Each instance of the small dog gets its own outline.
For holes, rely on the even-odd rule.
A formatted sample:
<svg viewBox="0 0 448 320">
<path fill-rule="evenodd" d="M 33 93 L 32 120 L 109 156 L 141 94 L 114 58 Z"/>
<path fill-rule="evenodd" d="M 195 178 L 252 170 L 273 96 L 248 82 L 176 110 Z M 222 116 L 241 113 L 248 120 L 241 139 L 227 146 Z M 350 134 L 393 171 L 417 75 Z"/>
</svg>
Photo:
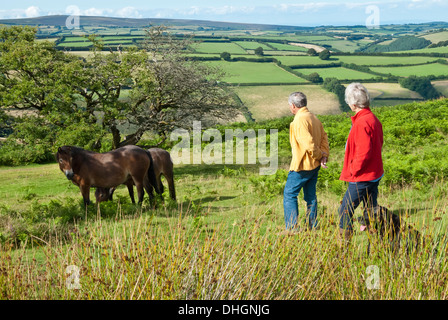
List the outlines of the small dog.
<svg viewBox="0 0 448 320">
<path fill-rule="evenodd" d="M 388 239 L 390 242 L 391 248 L 393 252 L 397 252 L 400 244 L 401 238 L 404 237 L 406 241 L 406 250 L 408 254 L 413 248 L 418 249 L 421 237 L 419 232 L 411 227 L 403 224 L 399 216 L 388 209 L 378 205 L 369 216 L 369 211 L 365 209 L 363 216 L 358 217 L 358 222 L 361 224 L 360 231 L 368 230 L 372 234 L 378 234 L 380 239 Z M 370 254 L 370 238 L 369 240 L 367 254 Z"/>
</svg>

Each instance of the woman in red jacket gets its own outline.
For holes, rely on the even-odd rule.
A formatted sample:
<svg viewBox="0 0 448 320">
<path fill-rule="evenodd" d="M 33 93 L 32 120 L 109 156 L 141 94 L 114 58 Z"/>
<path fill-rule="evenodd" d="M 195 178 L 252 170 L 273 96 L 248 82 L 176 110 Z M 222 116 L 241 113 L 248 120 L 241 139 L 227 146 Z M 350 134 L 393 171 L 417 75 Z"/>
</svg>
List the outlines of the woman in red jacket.
<svg viewBox="0 0 448 320">
<path fill-rule="evenodd" d="M 354 211 L 359 205 L 361 201 L 364 203 L 365 210 L 369 210 L 371 215 L 377 206 L 378 184 L 384 174 L 382 158 L 383 133 L 381 124 L 377 117 L 373 114 L 370 108 L 370 98 L 367 90 L 361 83 L 352 83 L 346 88 L 345 95 L 345 100 L 355 114 L 351 119 L 353 124 L 347 139 L 343 168 L 339 179 L 348 182 L 348 188 L 345 194 L 339 210 L 340 224 L 339 234 L 348 242 L 351 238 L 353 231 L 352 220 Z"/>
</svg>

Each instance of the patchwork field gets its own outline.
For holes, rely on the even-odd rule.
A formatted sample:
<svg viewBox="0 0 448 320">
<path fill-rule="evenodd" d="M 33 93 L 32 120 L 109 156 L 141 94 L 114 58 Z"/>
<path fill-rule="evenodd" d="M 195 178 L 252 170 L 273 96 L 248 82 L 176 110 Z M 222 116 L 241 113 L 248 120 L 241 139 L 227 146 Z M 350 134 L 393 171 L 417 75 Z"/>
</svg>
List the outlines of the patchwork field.
<svg viewBox="0 0 448 320">
<path fill-rule="evenodd" d="M 289 44 L 273 43 L 269 43 L 269 45 L 270 45 L 278 50 L 287 51 L 299 51 L 304 52 L 308 51 L 309 47 L 308 49 L 304 44 L 293 44 L 295 45 Z"/>
<path fill-rule="evenodd" d="M 404 64 L 402 65 L 411 64 L 416 64 L 425 63 L 439 59 L 436 57 L 428 57 L 420 56 L 422 57 L 416 56 L 418 57 L 412 56 L 396 57 L 390 56 L 392 57 L 384 56 L 336 56 L 339 61 L 346 63 L 353 63 L 358 65 L 373 66 L 387 65 L 396 64 Z"/>
<path fill-rule="evenodd" d="M 444 47 L 428 48 L 412 50 L 404 51 L 395 52 L 398 53 L 413 53 L 417 54 L 424 53 L 422 54 L 439 53 L 448 53 L 448 47 L 446 46 Z M 446 38 L 445 40 L 447 40 Z"/>
<path fill-rule="evenodd" d="M 248 50 L 254 50 L 260 47 L 264 50 L 270 50 L 272 49 L 268 46 L 262 43 L 253 41 L 235 41 L 234 43 L 242 47 L 243 49 Z"/>
<path fill-rule="evenodd" d="M 316 72 L 323 78 L 327 78 L 334 77 L 341 80 L 363 80 L 372 79 L 377 76 L 370 74 L 354 70 L 349 69 L 342 67 L 335 67 L 333 68 L 303 68 L 297 69 L 297 71 L 307 75 Z"/>
<path fill-rule="evenodd" d="M 291 115 L 288 103 L 288 98 L 290 93 L 298 91 L 303 92 L 307 97 L 309 110 L 314 113 L 323 115 L 340 113 L 338 99 L 333 93 L 329 93 L 320 86 L 314 85 L 285 85 L 281 86 L 260 86 L 254 87 L 250 86 L 234 88 L 237 94 L 252 114 L 252 117 L 257 121 L 276 118 Z"/>
<path fill-rule="evenodd" d="M 443 80 L 439 81 L 433 81 L 432 83 L 433 85 L 439 92 L 447 97 L 448 97 L 448 80 Z"/>
<path fill-rule="evenodd" d="M 315 43 L 329 45 L 332 47 L 328 50 L 336 49 L 342 52 L 353 52 L 358 49 L 359 49 L 361 45 L 356 42 L 347 40 L 337 40 L 333 39 L 332 41 L 320 41 Z"/>
<path fill-rule="evenodd" d="M 223 81 L 234 84 L 243 83 L 303 83 L 307 81 L 292 74 L 282 69 L 273 63 L 255 63 L 240 61 L 236 62 L 216 61 L 206 62 L 213 66 L 217 66 L 227 73 L 223 80 Z"/>
<path fill-rule="evenodd" d="M 368 90 L 370 94 L 371 98 L 392 99 L 396 98 L 403 99 L 407 99 L 414 100 L 412 99 L 420 100 L 424 98 L 418 93 L 402 87 L 397 83 L 365 83 L 364 85 Z"/>
<path fill-rule="evenodd" d="M 231 54 L 246 54 L 247 52 L 242 48 L 236 44 L 234 43 L 220 43 L 216 42 L 212 43 L 206 42 L 201 42 L 203 43 L 198 43 L 191 46 L 196 52 L 203 53 L 218 53 L 227 52 Z"/>
<path fill-rule="evenodd" d="M 316 56 L 280 56 L 274 55 L 273 57 L 280 61 L 281 61 L 281 63 L 288 66 L 299 65 L 323 65 L 338 62 L 338 60 L 323 60 Z"/>
<path fill-rule="evenodd" d="M 426 35 L 425 35 L 421 37 L 431 41 L 433 43 L 437 43 L 441 41 L 445 41 L 448 40 L 448 31 L 445 31 L 441 32 L 433 33 Z"/>
<path fill-rule="evenodd" d="M 448 65 L 439 64 L 438 62 L 433 64 L 413 66 L 399 67 L 371 67 L 370 69 L 375 72 L 386 74 L 391 74 L 397 76 L 403 77 L 407 77 L 411 75 L 422 76 L 427 76 L 431 75 L 438 76 L 446 76 L 448 73 Z"/>
</svg>

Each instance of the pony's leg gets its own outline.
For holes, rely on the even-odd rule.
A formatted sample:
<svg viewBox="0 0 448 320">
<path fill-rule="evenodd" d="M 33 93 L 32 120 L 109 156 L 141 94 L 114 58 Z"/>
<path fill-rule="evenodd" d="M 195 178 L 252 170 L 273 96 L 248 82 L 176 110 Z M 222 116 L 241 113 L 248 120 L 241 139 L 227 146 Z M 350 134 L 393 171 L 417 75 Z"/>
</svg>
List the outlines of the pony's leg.
<svg viewBox="0 0 448 320">
<path fill-rule="evenodd" d="M 169 192 L 171 199 L 175 201 L 176 199 L 175 188 L 173 175 L 173 171 L 172 170 L 166 174 L 165 175 L 168 185 L 169 188 Z"/>
<path fill-rule="evenodd" d="M 113 194 L 116 189 L 116 187 L 112 187 L 114 188 L 110 188 L 109 191 L 108 201 L 113 201 Z"/>
<path fill-rule="evenodd" d="M 140 205 L 143 201 L 144 196 L 143 183 L 140 181 L 134 181 L 137 189 L 138 197 L 138 202 Z"/>
<path fill-rule="evenodd" d="M 129 195 L 133 204 L 135 204 L 134 192 L 133 188 L 133 184 L 132 180 L 128 180 L 128 183 L 127 181 L 126 185 L 128 189 Z"/>
<path fill-rule="evenodd" d="M 157 185 L 158 193 L 162 201 L 163 203 L 164 201 L 163 195 L 164 189 L 164 187 L 161 180 L 161 174 L 159 174 L 156 179 L 157 181 Z"/>
<path fill-rule="evenodd" d="M 148 195 L 150 202 L 152 202 L 154 198 L 153 192 L 154 188 L 153 187 L 149 181 L 150 180 L 146 177 L 144 180 L 144 187 Z"/>
<path fill-rule="evenodd" d="M 90 203 L 90 186 L 83 183 L 81 183 L 80 186 L 80 190 L 84 200 L 84 205 L 87 207 Z"/>
</svg>

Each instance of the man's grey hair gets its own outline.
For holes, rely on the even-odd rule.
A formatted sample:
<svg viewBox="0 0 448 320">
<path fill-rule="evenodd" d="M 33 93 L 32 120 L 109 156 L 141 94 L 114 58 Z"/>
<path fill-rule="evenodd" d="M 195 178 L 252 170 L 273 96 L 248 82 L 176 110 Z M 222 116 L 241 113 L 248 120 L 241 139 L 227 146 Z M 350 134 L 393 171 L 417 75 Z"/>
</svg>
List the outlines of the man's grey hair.
<svg viewBox="0 0 448 320">
<path fill-rule="evenodd" d="M 305 95 L 301 92 L 293 92 L 295 93 L 291 93 L 288 100 L 289 103 L 294 105 L 295 107 L 299 108 L 307 106 L 307 99 Z"/>
<path fill-rule="evenodd" d="M 356 83 L 356 82 L 348 85 L 345 91 L 345 102 L 349 105 L 355 105 L 362 109 L 370 106 L 370 96 L 368 90 L 360 83 Z"/>
</svg>

